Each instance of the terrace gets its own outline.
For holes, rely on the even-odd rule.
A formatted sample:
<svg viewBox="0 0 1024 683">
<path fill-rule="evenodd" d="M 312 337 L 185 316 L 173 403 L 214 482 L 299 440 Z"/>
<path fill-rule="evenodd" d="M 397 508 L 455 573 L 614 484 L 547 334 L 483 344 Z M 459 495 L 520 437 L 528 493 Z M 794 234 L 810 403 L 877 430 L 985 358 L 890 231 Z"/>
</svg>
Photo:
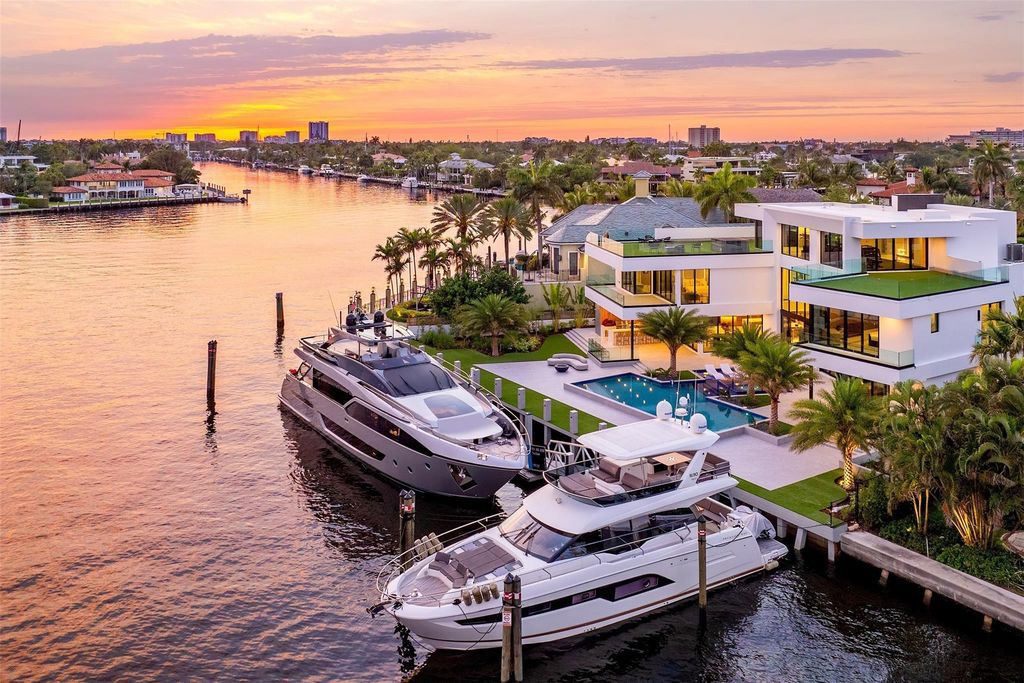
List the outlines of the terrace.
<svg viewBox="0 0 1024 683">
<path fill-rule="evenodd" d="M 966 273 L 955 273 L 937 270 L 915 270 L 841 274 L 794 282 L 794 285 L 812 287 L 853 294 L 899 300 L 948 293 L 981 287 L 1009 281 L 1006 268 L 994 268 L 989 270 Z"/>
<path fill-rule="evenodd" d="M 597 247 L 610 253 L 626 258 L 664 256 L 691 256 L 725 254 L 752 254 L 773 253 L 773 243 L 769 240 L 754 238 L 732 239 L 705 239 L 687 240 L 647 237 L 634 240 L 617 240 L 592 233 L 587 238 L 588 245 Z"/>
</svg>

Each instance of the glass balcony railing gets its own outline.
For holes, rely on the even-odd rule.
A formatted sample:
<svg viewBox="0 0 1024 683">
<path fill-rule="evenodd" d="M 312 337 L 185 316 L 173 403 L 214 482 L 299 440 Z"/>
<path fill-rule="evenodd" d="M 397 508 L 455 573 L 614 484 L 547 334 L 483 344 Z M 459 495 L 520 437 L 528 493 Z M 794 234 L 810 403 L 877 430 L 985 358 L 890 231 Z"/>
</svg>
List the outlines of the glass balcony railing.
<svg viewBox="0 0 1024 683">
<path fill-rule="evenodd" d="M 593 233 L 588 236 L 588 244 L 625 258 L 663 256 L 688 256 L 726 254 L 750 254 L 773 253 L 773 241 L 752 238 L 695 240 L 655 239 L 628 241 L 620 241 L 602 237 Z"/>
<path fill-rule="evenodd" d="M 856 360 L 898 368 L 906 368 L 914 365 L 914 350 L 895 351 L 883 348 L 873 349 L 867 352 L 832 345 L 825 339 L 816 338 L 804 330 L 800 335 L 798 341 L 799 345 L 809 350 L 820 351 L 839 356 L 843 356 Z"/>
<path fill-rule="evenodd" d="M 588 352 L 597 359 L 603 362 L 635 360 L 630 354 L 630 350 L 628 346 L 620 347 L 611 345 L 607 346 L 594 339 L 588 340 Z"/>
<path fill-rule="evenodd" d="M 585 286 L 604 297 L 624 307 L 657 306 L 672 305 L 671 301 L 655 294 L 635 294 L 617 287 L 613 282 L 609 283 L 603 278 L 588 278 Z"/>
<path fill-rule="evenodd" d="M 936 269 L 922 270 L 859 272 L 853 273 L 837 271 L 831 275 L 826 273 L 800 281 L 794 281 L 793 285 L 801 285 L 854 294 L 900 300 L 960 291 L 996 283 L 1008 282 L 1008 268 L 1004 266 L 989 269 L 966 272 L 953 272 Z"/>
</svg>

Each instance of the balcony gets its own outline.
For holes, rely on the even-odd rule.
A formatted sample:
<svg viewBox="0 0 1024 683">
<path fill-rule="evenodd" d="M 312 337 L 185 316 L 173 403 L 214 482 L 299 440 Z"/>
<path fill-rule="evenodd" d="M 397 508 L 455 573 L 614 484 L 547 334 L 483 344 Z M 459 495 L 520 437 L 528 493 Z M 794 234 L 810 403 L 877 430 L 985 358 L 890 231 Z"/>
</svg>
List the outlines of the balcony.
<svg viewBox="0 0 1024 683">
<path fill-rule="evenodd" d="M 855 360 L 898 369 L 914 366 L 914 353 L 913 349 L 902 351 L 895 351 L 884 349 L 877 349 L 877 356 L 852 350 L 832 346 L 812 340 L 802 335 L 797 345 L 809 351 L 822 352 Z"/>
<path fill-rule="evenodd" d="M 586 285 L 588 289 L 625 308 L 634 307 L 652 307 L 673 305 L 673 302 L 655 294 L 635 294 L 616 286 L 613 281 L 611 282 L 604 278 L 588 278 Z"/>
<path fill-rule="evenodd" d="M 792 269 L 804 275 L 809 279 L 792 282 L 797 286 L 824 289 L 842 293 L 898 300 L 903 300 L 966 290 L 995 284 L 1008 282 L 1008 270 L 1006 266 L 969 272 L 949 272 L 936 269 L 924 270 L 884 271 L 865 272 L 864 259 L 856 259 L 842 263 L 840 267 L 814 266 Z"/>
<path fill-rule="evenodd" d="M 727 254 L 754 254 L 773 253 L 773 244 L 771 240 L 747 239 L 717 239 L 695 240 L 656 239 L 652 238 L 635 240 L 615 240 L 592 233 L 587 237 L 588 246 L 593 246 L 624 258 L 678 256 L 693 256 Z"/>
</svg>

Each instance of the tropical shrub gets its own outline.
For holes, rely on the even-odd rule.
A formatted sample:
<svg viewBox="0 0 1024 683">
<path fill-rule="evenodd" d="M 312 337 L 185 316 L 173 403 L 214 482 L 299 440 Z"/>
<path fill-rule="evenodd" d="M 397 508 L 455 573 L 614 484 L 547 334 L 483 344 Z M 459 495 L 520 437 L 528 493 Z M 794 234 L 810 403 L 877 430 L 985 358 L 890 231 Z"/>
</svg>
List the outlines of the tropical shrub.
<svg viewBox="0 0 1024 683">
<path fill-rule="evenodd" d="M 489 340 L 491 357 L 500 355 L 500 342 L 506 335 L 525 329 L 527 314 L 523 305 L 499 294 L 489 294 L 483 297 L 469 302 L 460 308 L 457 315 L 460 327 L 469 335 L 485 337 Z"/>
<path fill-rule="evenodd" d="M 953 568 L 993 583 L 1018 590 L 1024 588 L 1024 560 L 1002 549 L 979 549 L 953 543 L 941 549 L 934 559 Z"/>
<path fill-rule="evenodd" d="M 444 330 L 438 329 L 432 329 L 424 332 L 419 335 L 419 340 L 424 344 L 439 350 L 443 350 L 456 348 L 456 341 L 453 335 Z"/>
<path fill-rule="evenodd" d="M 861 490 L 860 507 L 861 520 L 868 528 L 877 529 L 889 519 L 889 492 L 885 478 L 881 476 L 873 476 Z"/>
<path fill-rule="evenodd" d="M 500 295 L 518 304 L 528 304 L 529 297 L 522 283 L 516 278 L 501 268 L 485 269 L 477 278 L 467 274 L 457 274 L 445 280 L 432 294 L 431 300 L 435 314 L 446 320 L 453 320 L 458 309 L 467 303 L 492 294 Z"/>
<path fill-rule="evenodd" d="M 502 347 L 506 352 L 526 353 L 535 351 L 541 346 L 543 339 L 537 335 L 515 334 L 508 334 L 503 342 Z"/>
</svg>

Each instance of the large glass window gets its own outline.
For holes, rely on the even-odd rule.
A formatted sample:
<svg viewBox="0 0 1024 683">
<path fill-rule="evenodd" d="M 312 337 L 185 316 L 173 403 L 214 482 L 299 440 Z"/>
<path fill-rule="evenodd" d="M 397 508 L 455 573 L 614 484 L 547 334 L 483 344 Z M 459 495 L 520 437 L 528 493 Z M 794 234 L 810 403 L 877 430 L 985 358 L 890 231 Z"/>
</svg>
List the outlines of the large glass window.
<svg viewBox="0 0 1024 683">
<path fill-rule="evenodd" d="M 390 389 L 390 393 L 395 396 L 406 396 L 454 388 L 455 384 L 451 378 L 445 371 L 430 363 L 415 364 L 386 369 L 382 373 Z"/>
<path fill-rule="evenodd" d="M 888 239 L 861 240 L 861 252 L 867 271 L 876 271 L 928 269 L 928 243 L 926 238 L 892 238 Z"/>
<path fill-rule="evenodd" d="M 534 519 L 526 510 L 525 506 L 522 506 L 499 526 L 499 530 L 503 538 L 521 550 L 546 562 L 550 562 L 560 555 L 563 549 L 574 539 L 574 535 L 551 528 Z"/>
<path fill-rule="evenodd" d="M 982 305 L 978 311 L 978 320 L 984 324 L 988 322 L 988 317 L 990 313 L 996 313 L 1002 311 L 1002 301 Z"/>
<path fill-rule="evenodd" d="M 654 294 L 655 294 L 671 302 L 674 302 L 674 294 L 673 271 L 656 271 L 653 273 L 654 287 Z"/>
<path fill-rule="evenodd" d="M 651 271 L 640 271 L 638 272 L 622 272 L 621 277 L 621 287 L 626 290 L 634 294 L 651 294 L 653 289 L 652 282 L 652 275 Z"/>
<path fill-rule="evenodd" d="M 806 279 L 807 277 L 790 269 L 781 269 L 780 297 L 782 317 L 783 336 L 792 342 L 798 341 L 809 321 L 809 311 L 807 303 L 790 300 L 790 283 Z"/>
<path fill-rule="evenodd" d="M 709 317 L 709 325 L 707 329 L 709 338 L 720 337 L 730 333 L 735 330 L 739 329 L 746 325 L 752 327 L 759 329 L 763 328 L 763 316 L 755 315 L 750 316 L 727 316 Z"/>
<path fill-rule="evenodd" d="M 842 268 L 842 247 L 843 239 L 841 234 L 826 232 L 821 232 L 821 263 L 830 266 L 838 268 Z"/>
<path fill-rule="evenodd" d="M 877 316 L 827 307 L 810 305 L 811 328 L 806 340 L 812 343 L 843 349 L 877 358 L 879 354 L 879 320 Z"/>
<path fill-rule="evenodd" d="M 709 287 L 710 273 L 709 269 L 693 269 L 680 271 L 682 282 L 682 293 L 683 303 L 694 304 L 705 304 L 710 303 L 710 296 Z"/>
<path fill-rule="evenodd" d="M 783 224 L 781 225 L 782 237 L 782 252 L 787 255 L 805 260 L 809 260 L 809 245 L 810 241 L 808 228 L 804 227 Z"/>
</svg>

